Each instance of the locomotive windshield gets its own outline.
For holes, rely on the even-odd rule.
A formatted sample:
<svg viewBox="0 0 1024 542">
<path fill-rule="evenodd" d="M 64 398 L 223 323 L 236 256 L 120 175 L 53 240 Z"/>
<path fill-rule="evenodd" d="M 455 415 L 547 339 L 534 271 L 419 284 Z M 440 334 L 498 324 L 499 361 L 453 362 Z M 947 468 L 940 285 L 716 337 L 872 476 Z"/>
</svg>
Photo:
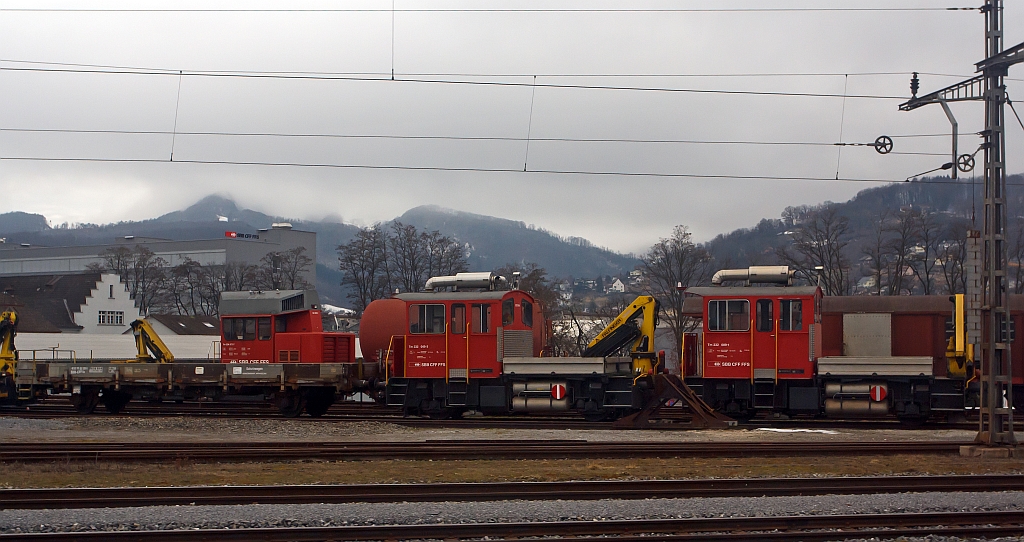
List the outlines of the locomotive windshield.
<svg viewBox="0 0 1024 542">
<path fill-rule="evenodd" d="M 780 314 L 780 329 L 787 331 L 798 331 L 802 330 L 802 300 L 780 300 L 781 307 Z"/>
<path fill-rule="evenodd" d="M 713 300 L 708 302 L 708 329 L 711 331 L 748 331 L 750 322 L 749 313 L 749 302 L 746 300 Z"/>
</svg>

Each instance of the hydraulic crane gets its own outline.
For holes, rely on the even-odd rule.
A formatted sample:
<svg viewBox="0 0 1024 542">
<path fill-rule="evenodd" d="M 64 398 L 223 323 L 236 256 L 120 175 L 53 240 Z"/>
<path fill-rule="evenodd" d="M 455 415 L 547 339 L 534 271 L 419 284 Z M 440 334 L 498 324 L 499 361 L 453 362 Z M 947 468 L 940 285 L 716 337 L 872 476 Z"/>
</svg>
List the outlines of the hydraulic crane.
<svg viewBox="0 0 1024 542">
<path fill-rule="evenodd" d="M 9 310 L 0 313 L 0 402 L 12 402 L 16 400 L 15 383 L 15 376 L 17 361 L 17 352 L 14 342 L 18 318 L 14 311 Z"/>
<path fill-rule="evenodd" d="M 656 368 L 657 356 L 654 350 L 654 335 L 658 322 L 660 303 L 651 296 L 639 296 L 590 342 L 582 354 L 583 357 L 603 357 L 608 356 L 630 345 L 629 354 L 633 361 L 633 371 L 636 376 L 652 374 Z"/>
</svg>

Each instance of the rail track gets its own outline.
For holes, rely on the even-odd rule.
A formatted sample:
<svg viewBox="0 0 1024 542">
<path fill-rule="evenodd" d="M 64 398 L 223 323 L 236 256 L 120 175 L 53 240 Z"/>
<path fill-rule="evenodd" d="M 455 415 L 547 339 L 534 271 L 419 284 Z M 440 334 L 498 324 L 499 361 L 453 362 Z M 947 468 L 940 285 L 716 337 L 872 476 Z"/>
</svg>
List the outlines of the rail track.
<svg viewBox="0 0 1024 542">
<path fill-rule="evenodd" d="M 334 404 L 325 415 L 319 418 L 303 417 L 288 420 L 297 423 L 338 422 L 372 422 L 391 423 L 408 427 L 433 428 L 459 428 L 556 429 L 601 430 L 613 429 L 612 422 L 588 422 L 576 416 L 544 415 L 489 417 L 442 420 L 403 417 L 400 409 L 369 403 L 344 402 Z M 152 404 L 141 402 L 132 402 L 125 413 L 113 415 L 100 412 L 93 416 L 100 418 L 140 417 L 144 418 L 183 417 L 241 420 L 248 419 L 283 419 L 275 408 L 264 403 L 220 403 L 198 402 Z M 977 420 L 959 422 L 933 422 L 920 426 L 906 426 L 895 420 L 787 419 L 758 418 L 738 424 L 740 428 L 795 428 L 876 430 L 883 429 L 906 430 L 950 429 L 977 430 Z M 34 419 L 56 419 L 68 417 L 82 417 L 64 399 L 54 399 L 29 406 L 0 408 L 0 416 Z M 690 430 L 670 424 L 666 424 L 658 430 Z M 1024 421 L 1018 421 L 1014 427 L 1024 432 Z"/>
<path fill-rule="evenodd" d="M 63 443 L 6 443 L 0 450 L 0 462 L 105 461 L 159 461 L 183 459 L 217 461 L 321 460 L 394 460 L 560 459 L 783 456 L 837 455 L 954 454 L 971 442 L 930 441 L 896 442 L 892 441 L 794 442 L 592 442 L 581 440 L 452 440 L 405 442 L 398 446 L 390 442 L 205 442 L 183 443 L 179 442 Z"/>
<path fill-rule="evenodd" d="M 80 541 L 124 541 L 167 542 L 211 540 L 224 541 L 315 541 L 386 540 L 390 541 L 435 539 L 446 540 L 486 539 L 491 540 L 555 540 L 595 535 L 620 542 L 679 541 L 787 540 L 826 541 L 859 538 L 895 539 L 900 537 L 932 535 L 982 537 L 1010 536 L 1024 533 L 1024 512 L 1019 511 L 825 515 L 792 516 L 540 522 L 316 527 L 142 531 L 109 531 L 14 534 L 0 535 L 1 542 L 26 542 L 44 540 Z"/>
<path fill-rule="evenodd" d="M 784 478 L 599 481 L 395 484 L 229 486 L 9 489 L 0 489 L 0 509 L 58 509 L 149 506 L 344 503 L 501 501 L 513 496 L 518 500 L 570 500 L 790 496 L 874 494 L 912 492 L 969 492 L 1020 491 L 1024 486 L 1024 475 Z"/>
</svg>

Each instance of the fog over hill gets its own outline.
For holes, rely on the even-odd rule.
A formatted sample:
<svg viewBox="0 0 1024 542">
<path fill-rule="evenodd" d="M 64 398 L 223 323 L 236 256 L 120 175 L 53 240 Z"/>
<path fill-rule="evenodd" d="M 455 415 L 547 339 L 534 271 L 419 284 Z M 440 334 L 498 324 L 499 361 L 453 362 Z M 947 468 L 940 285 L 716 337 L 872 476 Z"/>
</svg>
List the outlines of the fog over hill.
<svg viewBox="0 0 1024 542">
<path fill-rule="evenodd" d="M 343 306 L 348 302 L 340 285 L 336 247 L 351 240 L 360 227 L 335 220 L 311 221 L 275 216 L 248 209 L 240 209 L 231 199 L 211 194 L 185 209 L 147 220 L 100 225 L 91 224 L 50 226 L 42 215 L 19 212 L 0 214 L 0 237 L 6 237 L 7 242 L 49 246 L 105 244 L 128 235 L 180 240 L 218 238 L 227 230 L 252 234 L 277 222 L 289 222 L 297 229 L 317 232 L 317 288 L 328 301 Z M 492 270 L 508 263 L 535 262 L 556 277 L 590 277 L 625 274 L 638 264 L 636 256 L 620 254 L 597 246 L 583 238 L 563 238 L 552 232 L 518 221 L 426 205 L 410 209 L 394 220 L 428 231 L 435 229 L 466 244 L 470 271 Z M 937 213 L 945 220 L 968 220 L 981 212 L 981 181 L 964 179 L 954 183 L 942 176 L 871 188 L 861 191 L 849 201 L 835 204 L 840 213 L 849 219 L 852 256 L 859 254 L 859 245 L 876 223 L 881 212 L 910 207 Z M 716 258 L 717 268 L 777 263 L 775 249 L 793 241 L 788 233 L 811 206 L 789 207 L 781 218 L 764 218 L 751 227 L 721 234 L 705 244 Z M 1008 177 L 1008 210 L 1011 218 L 1019 215 L 1024 203 L 1024 174 Z M 658 240 L 652 239 L 640 242 L 651 245 Z"/>
<path fill-rule="evenodd" d="M 28 243 L 38 246 L 73 246 L 105 244 L 128 235 L 178 240 L 220 238 L 227 230 L 252 234 L 277 222 L 290 222 L 295 229 L 317 232 L 317 286 L 325 300 L 342 305 L 347 301 L 340 285 L 336 248 L 352 239 L 360 227 L 331 220 L 311 221 L 275 216 L 248 209 L 240 209 L 232 200 L 212 194 L 189 207 L 148 220 L 100 225 L 93 224 L 49 226 L 43 216 L 17 212 L 0 214 L 0 237 L 7 236 L 7 243 Z M 628 272 L 636 263 L 634 258 L 594 246 L 586 239 L 566 238 L 516 221 L 451 210 L 433 206 L 421 206 L 408 211 L 395 219 L 423 230 L 437 230 L 468 245 L 470 271 L 490 270 L 512 262 L 536 262 L 554 276 L 581 276 L 612 275 Z"/>
</svg>

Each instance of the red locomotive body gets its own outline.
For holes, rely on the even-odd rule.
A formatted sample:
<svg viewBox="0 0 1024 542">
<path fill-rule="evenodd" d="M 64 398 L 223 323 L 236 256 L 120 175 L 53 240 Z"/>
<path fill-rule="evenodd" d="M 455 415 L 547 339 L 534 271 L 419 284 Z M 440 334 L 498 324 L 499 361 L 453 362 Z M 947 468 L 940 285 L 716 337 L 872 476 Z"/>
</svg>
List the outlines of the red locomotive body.
<svg viewBox="0 0 1024 542">
<path fill-rule="evenodd" d="M 752 417 L 759 411 L 792 414 L 825 414 L 831 417 L 860 417 L 893 415 L 905 422 L 916 423 L 938 414 L 962 418 L 965 409 L 976 404 L 978 395 L 970 355 L 955 348 L 951 337 L 969 338 L 964 323 L 963 301 L 949 296 L 849 296 L 824 298 L 818 287 L 712 287 L 689 289 L 683 313 L 702 320 L 701 334 L 688 334 L 683 366 L 685 380 L 711 407 L 738 418 Z M 751 268 L 747 270 L 724 270 L 716 274 L 713 284 L 734 280 L 786 283 L 786 273 L 765 274 L 775 268 Z M 1024 370 L 1024 353 L 1013 353 L 1014 370 Z M 1024 394 L 1014 390 L 1014 404 L 1024 404 Z M 1013 299 L 1010 307 L 1019 308 L 1019 300 Z M 1015 310 L 1014 321 L 1024 316 Z"/>
<path fill-rule="evenodd" d="M 365 360 L 385 363 L 389 377 L 417 379 L 477 379 L 496 378 L 502 374 L 501 360 L 504 355 L 533 356 L 538 355 L 543 344 L 543 319 L 533 297 L 520 290 L 504 291 L 420 293 L 399 294 L 389 299 L 374 301 L 364 311 L 360 326 L 360 336 Z"/>
<path fill-rule="evenodd" d="M 820 335 L 820 305 L 822 293 L 818 287 L 768 288 L 711 288 L 690 288 L 688 292 L 702 297 L 702 348 L 704 355 L 703 377 L 707 379 L 802 380 L 814 378 L 814 361 L 821 353 L 821 343 L 813 340 Z"/>
<path fill-rule="evenodd" d="M 355 335 L 351 333 L 324 332 L 315 291 L 276 291 L 272 292 L 224 292 L 220 306 L 222 334 L 221 363 L 249 363 L 258 364 L 281 363 L 352 363 L 356 362 L 355 347 Z"/>
</svg>

